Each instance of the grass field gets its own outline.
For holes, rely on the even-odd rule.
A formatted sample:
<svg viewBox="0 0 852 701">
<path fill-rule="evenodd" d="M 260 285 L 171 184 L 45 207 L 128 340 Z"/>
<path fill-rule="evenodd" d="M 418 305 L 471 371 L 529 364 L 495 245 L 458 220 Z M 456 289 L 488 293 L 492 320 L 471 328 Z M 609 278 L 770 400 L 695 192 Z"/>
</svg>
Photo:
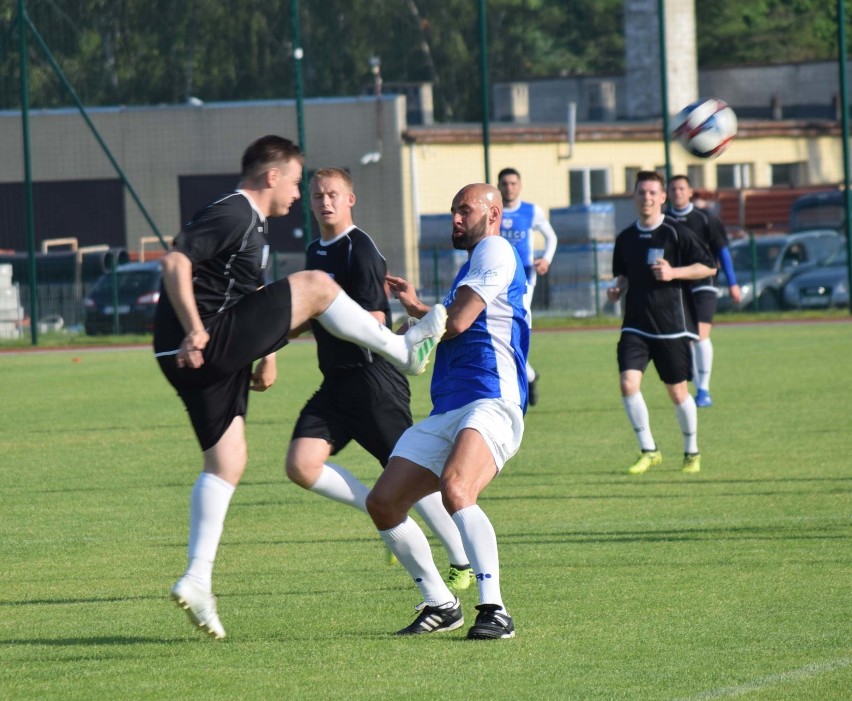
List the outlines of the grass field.
<svg viewBox="0 0 852 701">
<path fill-rule="evenodd" d="M 504 598 L 517 623 L 517 639 L 491 642 L 465 641 L 464 631 L 415 639 L 395 639 L 390 633 L 412 620 L 419 595 L 401 568 L 386 568 L 383 547 L 364 515 L 298 489 L 283 477 L 283 456 L 294 419 L 318 379 L 312 342 L 295 343 L 279 355 L 279 383 L 269 393 L 253 396 L 249 418 L 250 466 L 232 503 L 214 579 L 227 640 L 219 644 L 196 633 L 166 596 L 184 566 L 189 491 L 200 461 L 184 412 L 146 349 L 0 354 L 3 386 L 0 408 L 0 460 L 4 482 L 0 520 L 0 699 L 774 699 L 852 699 L 852 408 L 852 322 L 718 326 L 714 331 L 716 359 L 712 388 L 716 406 L 700 412 L 701 474 L 687 477 L 679 472 L 682 445 L 673 410 L 653 370 L 643 386 L 663 464 L 640 478 L 623 474 L 638 451 L 618 396 L 614 330 L 541 331 L 533 335 L 532 360 L 542 374 L 541 403 L 529 411 L 523 448 L 480 500 L 499 534 Z M 364 479 L 374 479 L 378 467 L 357 447 L 337 457 Z M 428 381 L 412 379 L 415 415 L 428 413 Z M 461 598 L 472 623 L 476 594 L 469 589 Z"/>
</svg>

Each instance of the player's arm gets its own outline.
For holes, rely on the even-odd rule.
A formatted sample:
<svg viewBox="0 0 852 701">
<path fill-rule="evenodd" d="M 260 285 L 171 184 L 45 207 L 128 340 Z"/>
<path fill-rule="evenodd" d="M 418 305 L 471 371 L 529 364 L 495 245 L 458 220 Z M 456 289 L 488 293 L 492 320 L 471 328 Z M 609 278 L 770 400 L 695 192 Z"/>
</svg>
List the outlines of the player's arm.
<svg viewBox="0 0 852 701">
<path fill-rule="evenodd" d="M 556 233 L 547 219 L 540 207 L 535 206 L 534 211 L 534 215 L 533 228 L 541 233 L 545 242 L 545 249 L 542 256 L 534 260 L 534 265 L 537 274 L 542 275 L 547 273 L 556 251 L 558 241 Z"/>
<path fill-rule="evenodd" d="M 610 302 L 617 302 L 627 290 L 628 286 L 628 278 L 623 275 L 619 275 L 615 280 L 614 284 L 607 288 L 607 296 Z"/>
<path fill-rule="evenodd" d="M 717 269 L 699 262 L 693 263 L 687 266 L 673 267 L 668 261 L 663 258 L 658 258 L 656 263 L 651 266 L 656 279 L 661 281 L 686 280 L 698 280 L 715 275 Z"/>
<path fill-rule="evenodd" d="M 171 250 L 162 258 L 163 284 L 174 311 L 186 334 L 182 342 L 176 358 L 178 367 L 200 368 L 204 362 L 202 352 L 209 341 L 209 336 L 200 317 L 194 295 L 192 276 L 192 263 L 186 255 L 176 250 Z"/>
<path fill-rule="evenodd" d="M 740 286 L 738 285 L 732 261 L 728 247 L 724 246 L 719 250 L 718 255 L 719 261 L 724 272 L 729 285 L 730 294 L 731 298 L 734 303 L 740 303 L 742 299 L 742 294 Z"/>
<path fill-rule="evenodd" d="M 408 315 L 417 319 L 421 319 L 432 308 L 420 301 L 413 286 L 404 278 L 395 276 L 388 274 L 385 279 L 391 292 L 397 300 L 399 300 Z"/>
<path fill-rule="evenodd" d="M 264 391 L 273 385 L 277 378 L 276 354 L 273 352 L 259 360 L 251 376 L 250 389 L 254 391 Z"/>
<path fill-rule="evenodd" d="M 448 339 L 459 335 L 469 328 L 486 307 L 486 303 L 478 293 L 466 285 L 462 285 L 457 289 L 454 301 L 447 309 L 447 318 L 446 331 L 442 339 Z"/>
</svg>

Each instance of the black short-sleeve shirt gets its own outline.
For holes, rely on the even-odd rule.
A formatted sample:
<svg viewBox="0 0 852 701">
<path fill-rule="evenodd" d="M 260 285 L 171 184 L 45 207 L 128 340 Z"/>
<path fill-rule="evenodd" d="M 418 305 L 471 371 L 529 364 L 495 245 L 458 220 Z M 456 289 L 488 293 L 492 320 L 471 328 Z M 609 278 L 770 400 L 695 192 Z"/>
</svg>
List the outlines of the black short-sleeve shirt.
<svg viewBox="0 0 852 701">
<path fill-rule="evenodd" d="M 390 326 L 391 322 L 389 303 L 385 287 L 386 261 L 369 235 L 354 226 L 331 242 L 325 243 L 318 239 L 311 242 L 306 253 L 306 269 L 326 271 L 354 301 L 367 311 L 379 311 L 385 314 L 385 325 Z M 320 370 L 325 375 L 350 368 L 357 367 L 381 360 L 369 351 L 349 342 L 334 337 L 318 323 L 312 320 L 311 324 L 317 343 Z"/>
<path fill-rule="evenodd" d="M 691 230 L 666 215 L 660 226 L 649 230 L 640 228 L 636 222 L 618 234 L 613 253 L 613 276 L 625 275 L 628 280 L 622 331 L 635 333 L 654 338 L 697 337 L 696 315 L 691 290 L 691 281 L 677 280 L 666 282 L 656 280 L 648 260 L 652 249 L 662 250 L 664 258 L 674 267 L 684 267 L 698 262 L 714 268 L 713 257 Z"/>
<path fill-rule="evenodd" d="M 693 231 L 701 243 L 707 247 L 715 259 L 720 258 L 720 251 L 730 244 L 724 224 L 718 217 L 707 211 L 690 204 L 685 212 L 677 212 L 670 209 L 666 214 Z M 692 283 L 693 289 L 715 289 L 715 280 L 712 276 Z"/>
<path fill-rule="evenodd" d="M 267 233 L 267 221 L 254 209 L 247 196 L 237 190 L 218 199 L 197 213 L 175 238 L 173 248 L 187 256 L 193 265 L 193 279 L 194 293 L 200 316 L 204 320 L 236 304 L 242 297 L 255 291 L 264 284 L 264 273 L 269 253 Z"/>
</svg>

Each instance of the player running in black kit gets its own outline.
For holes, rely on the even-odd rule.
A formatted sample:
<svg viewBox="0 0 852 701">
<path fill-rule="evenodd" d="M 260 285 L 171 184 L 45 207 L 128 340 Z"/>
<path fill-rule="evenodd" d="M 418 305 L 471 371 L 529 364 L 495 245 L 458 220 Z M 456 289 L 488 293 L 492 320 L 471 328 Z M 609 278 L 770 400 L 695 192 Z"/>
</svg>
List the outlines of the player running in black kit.
<svg viewBox="0 0 852 701">
<path fill-rule="evenodd" d="M 217 640 L 225 636 L 212 591 L 212 569 L 230 500 L 248 461 L 244 427 L 249 389 L 264 391 L 276 378 L 275 352 L 286 344 L 290 330 L 314 318 L 333 334 L 369 348 L 412 375 L 422 373 L 432 346 L 445 330 L 446 310 L 442 310 L 399 337 L 349 298 L 325 272 L 302 271 L 264 287 L 264 273 L 268 260 L 267 217 L 285 215 L 299 195 L 303 158 L 297 146 L 283 137 L 265 136 L 252 143 L 243 154 L 240 188 L 205 207 L 185 226 L 162 261 L 164 290 L 155 317 L 154 350 L 162 371 L 183 401 L 203 453 L 203 470 L 193 488 L 190 501 L 190 525 L 187 570 L 171 590 L 171 598 L 187 612 L 192 622 Z"/>
<path fill-rule="evenodd" d="M 691 341 L 697 339 L 694 302 L 690 287 L 692 281 L 712 276 L 715 272 L 712 256 L 691 231 L 661 213 L 666 196 L 663 178 L 653 171 L 639 171 L 634 191 L 634 200 L 639 216 L 637 221 L 617 235 L 613 254 L 613 272 L 616 282 L 608 291 L 608 298 L 615 303 L 626 292 L 625 312 L 617 352 L 623 403 L 640 445 L 641 455 L 627 472 L 640 475 L 663 460 L 651 433 L 647 406 L 641 394 L 641 383 L 649 361 L 653 361 L 673 403 L 684 440 L 684 456 L 682 471 L 693 474 L 701 470 L 697 441 L 697 410 L 687 384 L 691 376 Z"/>
<path fill-rule="evenodd" d="M 689 179 L 684 174 L 671 177 L 668 188 L 668 203 L 667 214 L 692 230 L 710 251 L 725 273 L 729 286 L 731 299 L 735 304 L 741 301 L 741 290 L 737 282 L 729 250 L 727 233 L 722 221 L 709 212 L 694 206 L 692 202 L 693 193 Z M 699 340 L 693 344 L 694 375 L 693 379 L 696 389 L 695 402 L 698 407 L 709 407 L 713 404 L 709 390 L 713 359 L 713 348 L 710 338 L 713 319 L 717 307 L 718 295 L 715 278 L 708 278 L 694 283 L 692 289 L 696 304 Z"/>
<path fill-rule="evenodd" d="M 295 426 L 286 461 L 287 476 L 303 488 L 366 512 L 366 498 L 370 489 L 345 468 L 328 460 L 353 440 L 375 457 L 384 468 L 398 439 L 412 423 L 409 386 L 405 377 L 390 363 L 368 350 L 333 336 L 316 321 L 311 319 L 310 325 L 316 340 L 319 365 L 323 378 L 321 386 L 303 408 Z M 387 264 L 371 237 L 353 224 L 352 212 L 356 199 L 350 175 L 342 168 L 321 168 L 314 173 L 310 185 L 311 207 L 319 225 L 320 237 L 311 242 L 306 253 L 306 269 L 323 271 L 329 274 L 351 298 L 386 326 L 391 327 L 390 307 L 386 285 Z M 414 508 L 445 546 L 451 563 L 446 582 L 454 592 L 468 588 L 474 579 L 458 529 L 443 505 L 440 493 L 435 492 L 416 503 Z"/>
</svg>

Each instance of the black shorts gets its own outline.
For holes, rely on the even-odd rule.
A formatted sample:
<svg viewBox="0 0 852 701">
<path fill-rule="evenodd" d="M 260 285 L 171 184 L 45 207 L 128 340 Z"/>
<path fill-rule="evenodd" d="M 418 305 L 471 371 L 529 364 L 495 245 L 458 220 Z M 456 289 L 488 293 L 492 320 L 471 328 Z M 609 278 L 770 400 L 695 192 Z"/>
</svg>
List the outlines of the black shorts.
<svg viewBox="0 0 852 701">
<path fill-rule="evenodd" d="M 318 391 L 310 398 L 301 412 L 293 431 L 292 438 L 318 438 L 329 442 L 333 455 L 343 449 L 353 439 L 385 466 L 398 439 L 413 423 L 410 408 L 410 390 L 406 378 L 383 359 L 376 359 L 372 364 L 327 376 Z"/>
<path fill-rule="evenodd" d="M 711 290 L 702 290 L 693 293 L 697 314 L 696 318 L 699 323 L 713 324 L 712 323 L 718 304 L 718 297 L 715 291 Z"/>
<path fill-rule="evenodd" d="M 158 318 L 155 324 L 154 347 L 161 370 L 183 400 L 202 450 L 207 450 L 217 443 L 236 417 L 246 415 L 251 374 L 253 362 L 285 346 L 291 323 L 291 295 L 289 281 L 285 278 L 244 297 L 235 305 L 207 321 L 210 339 L 203 352 L 204 364 L 199 369 L 177 368 L 175 352 L 186 335 L 179 322 L 171 318 Z"/>
<path fill-rule="evenodd" d="M 670 339 L 649 338 L 635 333 L 622 333 L 617 348 L 619 372 L 630 370 L 646 371 L 648 363 L 652 360 L 660 378 L 664 383 L 672 385 L 692 379 L 691 339 L 687 337 Z"/>
</svg>

